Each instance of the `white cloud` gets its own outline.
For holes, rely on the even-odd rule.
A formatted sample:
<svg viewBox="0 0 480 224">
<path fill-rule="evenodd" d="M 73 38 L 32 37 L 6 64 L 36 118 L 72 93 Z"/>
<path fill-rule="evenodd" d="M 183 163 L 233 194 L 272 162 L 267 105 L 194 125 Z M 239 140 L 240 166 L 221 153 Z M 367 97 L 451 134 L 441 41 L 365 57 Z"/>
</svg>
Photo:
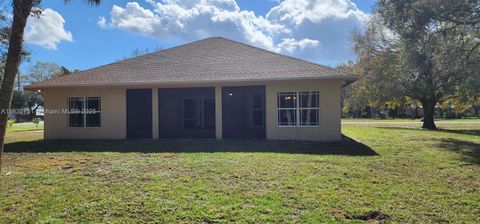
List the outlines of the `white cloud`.
<svg viewBox="0 0 480 224">
<path fill-rule="evenodd" d="M 266 18 L 273 23 L 278 23 L 288 27 L 292 30 L 292 37 L 299 39 L 307 38 L 311 40 L 315 40 L 321 43 L 313 48 L 300 48 L 292 54 L 305 59 L 315 60 L 319 59 L 336 63 L 345 61 L 354 57 L 352 50 L 351 36 L 353 29 L 362 29 L 369 19 L 369 15 L 363 12 L 353 3 L 349 0 L 284 0 L 279 5 L 274 7 L 267 13 Z"/>
<path fill-rule="evenodd" d="M 272 8 L 267 14 L 267 18 L 277 22 L 292 23 L 298 26 L 305 22 L 306 19 L 315 23 L 319 23 L 326 19 L 333 18 L 341 20 L 342 19 L 355 18 L 359 20 L 367 19 L 367 15 L 357 8 L 356 5 L 349 0 L 285 0 L 278 5 Z"/>
<path fill-rule="evenodd" d="M 302 50 L 306 48 L 312 47 L 316 47 L 319 45 L 319 41 L 318 40 L 314 40 L 308 39 L 306 38 L 299 41 L 298 41 L 293 38 L 284 38 L 282 42 L 277 45 L 278 47 L 278 51 L 282 51 L 283 50 L 288 52 L 291 53 L 297 50 L 298 49 Z"/>
<path fill-rule="evenodd" d="M 99 18 L 98 25 L 103 28 L 112 27 L 160 39 L 167 42 L 177 40 L 190 41 L 213 36 L 222 36 L 277 52 L 288 54 L 310 60 L 328 60 L 334 62 L 339 62 L 353 58 L 353 53 L 351 49 L 350 37 L 353 29 L 363 27 L 369 16 L 356 7 L 350 0 L 285 0 L 280 2 L 264 16 L 258 15 L 251 11 L 240 9 L 235 0 L 165 0 L 158 2 L 151 0 L 145 0 L 150 7 L 143 7 L 137 2 L 129 2 L 123 7 L 115 5 L 112 7 L 110 21 L 106 21 L 104 17 Z"/>
<path fill-rule="evenodd" d="M 97 25 L 101 28 L 106 28 L 108 27 L 105 17 L 101 16 L 100 15 L 98 22 L 97 20 Z"/>
<path fill-rule="evenodd" d="M 57 12 L 49 8 L 43 10 L 42 14 L 38 17 L 32 16 L 28 18 L 24 39 L 28 43 L 42 46 L 48 49 L 57 49 L 57 45 L 62 41 L 73 41 L 72 33 L 64 29 L 64 25 L 65 21 L 61 15 Z"/>
</svg>

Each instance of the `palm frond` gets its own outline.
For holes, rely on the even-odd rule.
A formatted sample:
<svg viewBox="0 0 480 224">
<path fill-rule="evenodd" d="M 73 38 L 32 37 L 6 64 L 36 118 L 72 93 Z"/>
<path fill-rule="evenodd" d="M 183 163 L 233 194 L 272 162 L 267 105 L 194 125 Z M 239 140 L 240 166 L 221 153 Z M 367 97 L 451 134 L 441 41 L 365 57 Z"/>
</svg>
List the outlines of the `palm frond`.
<svg viewBox="0 0 480 224">
<path fill-rule="evenodd" d="M 88 3 L 96 5 L 99 5 L 101 2 L 101 0 L 88 0 Z"/>
</svg>

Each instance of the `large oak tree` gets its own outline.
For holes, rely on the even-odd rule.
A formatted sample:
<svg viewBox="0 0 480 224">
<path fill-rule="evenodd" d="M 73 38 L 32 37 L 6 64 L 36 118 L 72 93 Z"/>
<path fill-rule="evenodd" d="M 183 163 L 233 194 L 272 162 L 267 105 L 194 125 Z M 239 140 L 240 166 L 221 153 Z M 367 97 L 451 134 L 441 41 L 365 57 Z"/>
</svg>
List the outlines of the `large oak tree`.
<svg viewBox="0 0 480 224">
<path fill-rule="evenodd" d="M 480 1 L 474 0 L 379 0 L 375 11 L 365 32 L 354 35 L 355 49 L 358 56 L 357 65 L 361 67 L 364 76 L 373 83 L 374 90 L 384 92 L 385 97 L 394 92 L 401 91 L 403 95 L 410 97 L 421 102 L 424 111 L 423 128 L 430 129 L 436 129 L 434 121 L 434 112 L 436 104 L 457 96 L 458 90 L 472 80 L 478 80 L 479 73 L 477 69 L 480 59 Z"/>
</svg>

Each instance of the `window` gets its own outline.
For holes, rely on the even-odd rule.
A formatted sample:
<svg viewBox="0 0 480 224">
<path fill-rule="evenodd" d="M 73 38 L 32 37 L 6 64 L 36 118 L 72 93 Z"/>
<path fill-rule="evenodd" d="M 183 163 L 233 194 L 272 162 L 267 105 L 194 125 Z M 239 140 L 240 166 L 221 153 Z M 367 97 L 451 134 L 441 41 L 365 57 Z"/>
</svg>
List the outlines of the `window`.
<svg viewBox="0 0 480 224">
<path fill-rule="evenodd" d="M 300 126 L 318 126 L 319 124 L 319 93 L 317 92 L 300 92 L 299 95 L 299 101 L 300 107 L 299 105 L 300 115 Z"/>
<path fill-rule="evenodd" d="M 297 96 L 296 98 L 297 93 L 295 92 L 286 92 L 282 93 L 278 93 L 277 97 L 278 119 L 278 125 L 281 126 L 295 126 L 297 123 Z"/>
<path fill-rule="evenodd" d="M 100 97 L 69 97 L 68 99 L 69 111 L 68 120 L 69 127 L 101 127 L 101 103 Z"/>
<path fill-rule="evenodd" d="M 83 127 L 84 125 L 84 116 L 82 113 L 84 106 L 84 98 L 78 97 L 73 97 L 69 98 L 69 127 Z"/>
<path fill-rule="evenodd" d="M 100 111 L 101 111 L 100 106 L 100 97 L 86 97 L 86 107 L 87 113 L 85 114 L 86 118 L 86 127 L 100 127 L 101 114 Z"/>
<path fill-rule="evenodd" d="M 279 126 L 319 126 L 319 91 L 314 91 L 312 92 L 281 92 L 277 94 L 278 125 Z"/>
</svg>

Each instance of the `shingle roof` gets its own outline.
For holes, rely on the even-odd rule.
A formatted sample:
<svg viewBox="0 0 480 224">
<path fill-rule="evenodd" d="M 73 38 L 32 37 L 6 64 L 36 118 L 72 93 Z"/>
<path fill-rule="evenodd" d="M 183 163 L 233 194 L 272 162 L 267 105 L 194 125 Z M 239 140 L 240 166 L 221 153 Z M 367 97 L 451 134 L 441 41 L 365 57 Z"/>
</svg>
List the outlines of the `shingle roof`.
<svg viewBox="0 0 480 224">
<path fill-rule="evenodd" d="M 53 87 L 96 86 L 113 86 L 149 84 L 198 83 L 279 80 L 314 79 L 335 78 L 339 79 L 354 80 L 355 76 L 347 74 L 331 68 L 291 57 L 282 55 L 223 38 L 213 37 L 172 48 L 117 62 L 78 72 L 27 86 L 26 89 L 35 89 Z"/>
</svg>

